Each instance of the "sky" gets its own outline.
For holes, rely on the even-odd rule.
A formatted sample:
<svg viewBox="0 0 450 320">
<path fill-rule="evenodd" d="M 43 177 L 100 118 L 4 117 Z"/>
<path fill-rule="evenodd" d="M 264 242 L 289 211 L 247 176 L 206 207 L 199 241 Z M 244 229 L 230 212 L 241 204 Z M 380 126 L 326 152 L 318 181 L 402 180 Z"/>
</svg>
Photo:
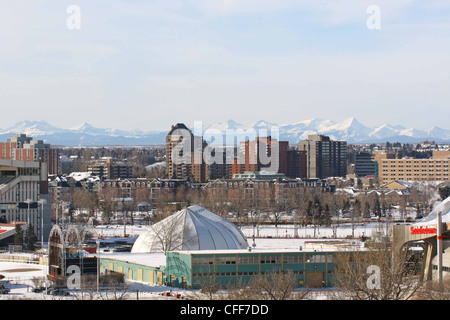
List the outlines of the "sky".
<svg viewBox="0 0 450 320">
<path fill-rule="evenodd" d="M 69 0 L 20 0 L 0 0 L 0 128 L 5 129 L 20 121 L 29 120 L 46 121 L 55 126 L 73 128 L 85 122 L 97 127 L 130 130 L 165 130 L 175 123 L 201 121 L 207 124 L 231 119 L 244 124 L 250 124 L 262 119 L 279 124 L 293 123 L 314 118 L 330 119 L 338 122 L 353 116 L 366 126 L 373 127 L 387 123 L 425 130 L 435 126 L 449 129 L 450 74 L 450 0 L 313 0 Z M 379 9 L 378 14 L 367 9 L 374 5 Z M 376 23 L 377 28 L 369 28 L 368 22 Z"/>
</svg>

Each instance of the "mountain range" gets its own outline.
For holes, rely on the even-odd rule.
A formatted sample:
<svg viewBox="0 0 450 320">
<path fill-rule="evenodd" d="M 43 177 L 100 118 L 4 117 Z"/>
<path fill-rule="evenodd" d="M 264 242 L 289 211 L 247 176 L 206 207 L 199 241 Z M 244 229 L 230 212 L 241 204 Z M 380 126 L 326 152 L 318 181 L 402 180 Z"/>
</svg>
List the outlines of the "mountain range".
<svg viewBox="0 0 450 320">
<path fill-rule="evenodd" d="M 329 136 L 334 140 L 344 140 L 350 143 L 379 143 L 388 142 L 417 143 L 426 139 L 435 141 L 439 143 L 450 143 L 450 129 L 435 127 L 425 130 L 420 130 L 399 125 L 384 124 L 376 127 L 368 127 L 359 122 L 356 118 L 353 117 L 340 122 L 316 118 L 288 124 L 280 125 L 266 121 L 260 120 L 250 125 L 244 125 L 231 120 L 211 124 L 203 127 L 202 130 L 215 129 L 221 131 L 242 129 L 246 130 L 251 128 L 262 135 L 264 129 L 270 134 L 272 127 L 277 127 L 279 131 L 279 138 L 294 144 L 301 140 L 306 139 L 309 134 L 317 133 Z M 106 128 L 97 128 L 87 123 L 68 129 L 56 127 L 44 121 L 22 121 L 7 129 L 0 129 L 0 142 L 15 134 L 23 133 L 37 140 L 42 140 L 53 145 L 68 146 L 146 145 L 158 145 L 165 144 L 165 137 L 170 129 L 166 131 L 151 131 L 133 130 L 129 131 Z"/>
</svg>

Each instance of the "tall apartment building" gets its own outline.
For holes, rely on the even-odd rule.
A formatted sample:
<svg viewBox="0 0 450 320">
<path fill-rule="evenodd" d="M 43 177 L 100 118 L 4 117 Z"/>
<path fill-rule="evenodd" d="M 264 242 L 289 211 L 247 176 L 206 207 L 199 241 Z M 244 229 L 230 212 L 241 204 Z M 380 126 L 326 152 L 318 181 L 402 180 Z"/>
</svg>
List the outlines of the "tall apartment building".
<svg viewBox="0 0 450 320">
<path fill-rule="evenodd" d="M 234 147 L 232 154 L 228 155 L 225 148 L 214 148 L 216 149 L 209 150 L 205 157 L 206 164 L 207 168 L 207 180 L 224 179 L 232 179 L 232 173 L 231 175 L 234 158 Z"/>
<path fill-rule="evenodd" d="M 166 137 L 166 172 L 169 178 L 174 179 L 188 179 L 193 182 L 198 183 L 205 182 L 207 178 L 207 166 L 203 158 L 203 153 L 206 143 L 202 137 L 194 136 L 191 131 L 182 123 L 178 123 L 172 127 L 171 130 Z"/>
<path fill-rule="evenodd" d="M 342 177 L 346 175 L 347 171 L 347 141 L 333 141 L 328 136 L 313 134 L 315 135 L 309 135 L 307 139 L 298 143 L 298 150 L 306 151 L 307 174 L 307 178 L 313 178 Z"/>
<path fill-rule="evenodd" d="M 376 158 L 378 162 L 379 172 L 379 183 L 383 184 L 393 181 L 449 181 L 449 171 L 450 151 L 433 151 L 433 158 L 425 159 L 405 158 L 395 159 L 385 153 L 378 154 Z"/>
<path fill-rule="evenodd" d="M 253 141 L 240 141 L 238 157 L 235 159 L 231 169 L 232 175 L 237 174 L 242 174 L 245 172 L 252 172 L 264 170 L 274 171 L 275 168 L 275 173 L 282 173 L 287 175 L 288 171 L 288 150 L 289 146 L 288 141 L 278 141 L 277 139 L 273 139 L 270 137 L 258 137 Z"/>
<path fill-rule="evenodd" d="M 35 140 L 31 137 L 27 137 L 26 134 L 16 134 L 9 138 L 8 137 L 6 142 L 0 142 L 0 159 L 30 161 L 39 161 L 47 163 L 48 174 L 58 174 L 58 164 L 59 154 L 58 149 L 53 147 L 49 144 L 44 143 L 43 140 Z"/>
<path fill-rule="evenodd" d="M 306 163 L 307 159 L 306 151 L 302 150 L 297 150 L 293 149 L 287 151 L 287 172 L 286 176 L 290 178 L 307 178 L 307 167 Z"/>
</svg>

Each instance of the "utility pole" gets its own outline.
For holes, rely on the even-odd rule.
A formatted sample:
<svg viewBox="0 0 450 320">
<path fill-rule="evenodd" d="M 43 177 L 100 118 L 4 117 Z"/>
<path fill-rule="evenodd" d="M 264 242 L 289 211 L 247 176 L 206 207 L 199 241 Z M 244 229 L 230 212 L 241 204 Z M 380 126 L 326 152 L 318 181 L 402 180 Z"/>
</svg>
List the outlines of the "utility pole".
<svg viewBox="0 0 450 320">
<path fill-rule="evenodd" d="M 43 207 L 46 202 L 46 200 L 44 199 L 40 199 L 39 198 L 38 203 L 41 204 L 41 247 L 43 251 L 44 246 L 43 242 L 44 226 L 44 222 L 43 224 L 44 218 L 43 219 L 44 212 Z"/>
<path fill-rule="evenodd" d="M 438 211 L 437 216 L 437 263 L 438 283 L 440 287 L 441 287 L 443 283 L 443 245 L 442 224 L 442 213 Z"/>
</svg>

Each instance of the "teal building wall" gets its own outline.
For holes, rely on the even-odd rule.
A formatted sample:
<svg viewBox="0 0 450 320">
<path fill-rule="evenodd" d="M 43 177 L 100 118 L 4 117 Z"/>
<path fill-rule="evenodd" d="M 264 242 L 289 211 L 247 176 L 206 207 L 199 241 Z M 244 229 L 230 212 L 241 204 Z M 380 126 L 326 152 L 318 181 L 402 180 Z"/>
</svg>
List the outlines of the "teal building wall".
<svg viewBox="0 0 450 320">
<path fill-rule="evenodd" d="M 250 252 L 228 253 L 207 253 L 167 252 L 166 276 L 169 283 L 176 287 L 200 288 L 204 284 L 213 282 L 223 287 L 231 286 L 248 283 L 253 278 L 259 274 L 269 274 L 275 272 L 291 272 L 295 275 L 298 287 L 331 287 L 333 271 L 336 265 L 334 259 L 334 252 Z"/>
</svg>

